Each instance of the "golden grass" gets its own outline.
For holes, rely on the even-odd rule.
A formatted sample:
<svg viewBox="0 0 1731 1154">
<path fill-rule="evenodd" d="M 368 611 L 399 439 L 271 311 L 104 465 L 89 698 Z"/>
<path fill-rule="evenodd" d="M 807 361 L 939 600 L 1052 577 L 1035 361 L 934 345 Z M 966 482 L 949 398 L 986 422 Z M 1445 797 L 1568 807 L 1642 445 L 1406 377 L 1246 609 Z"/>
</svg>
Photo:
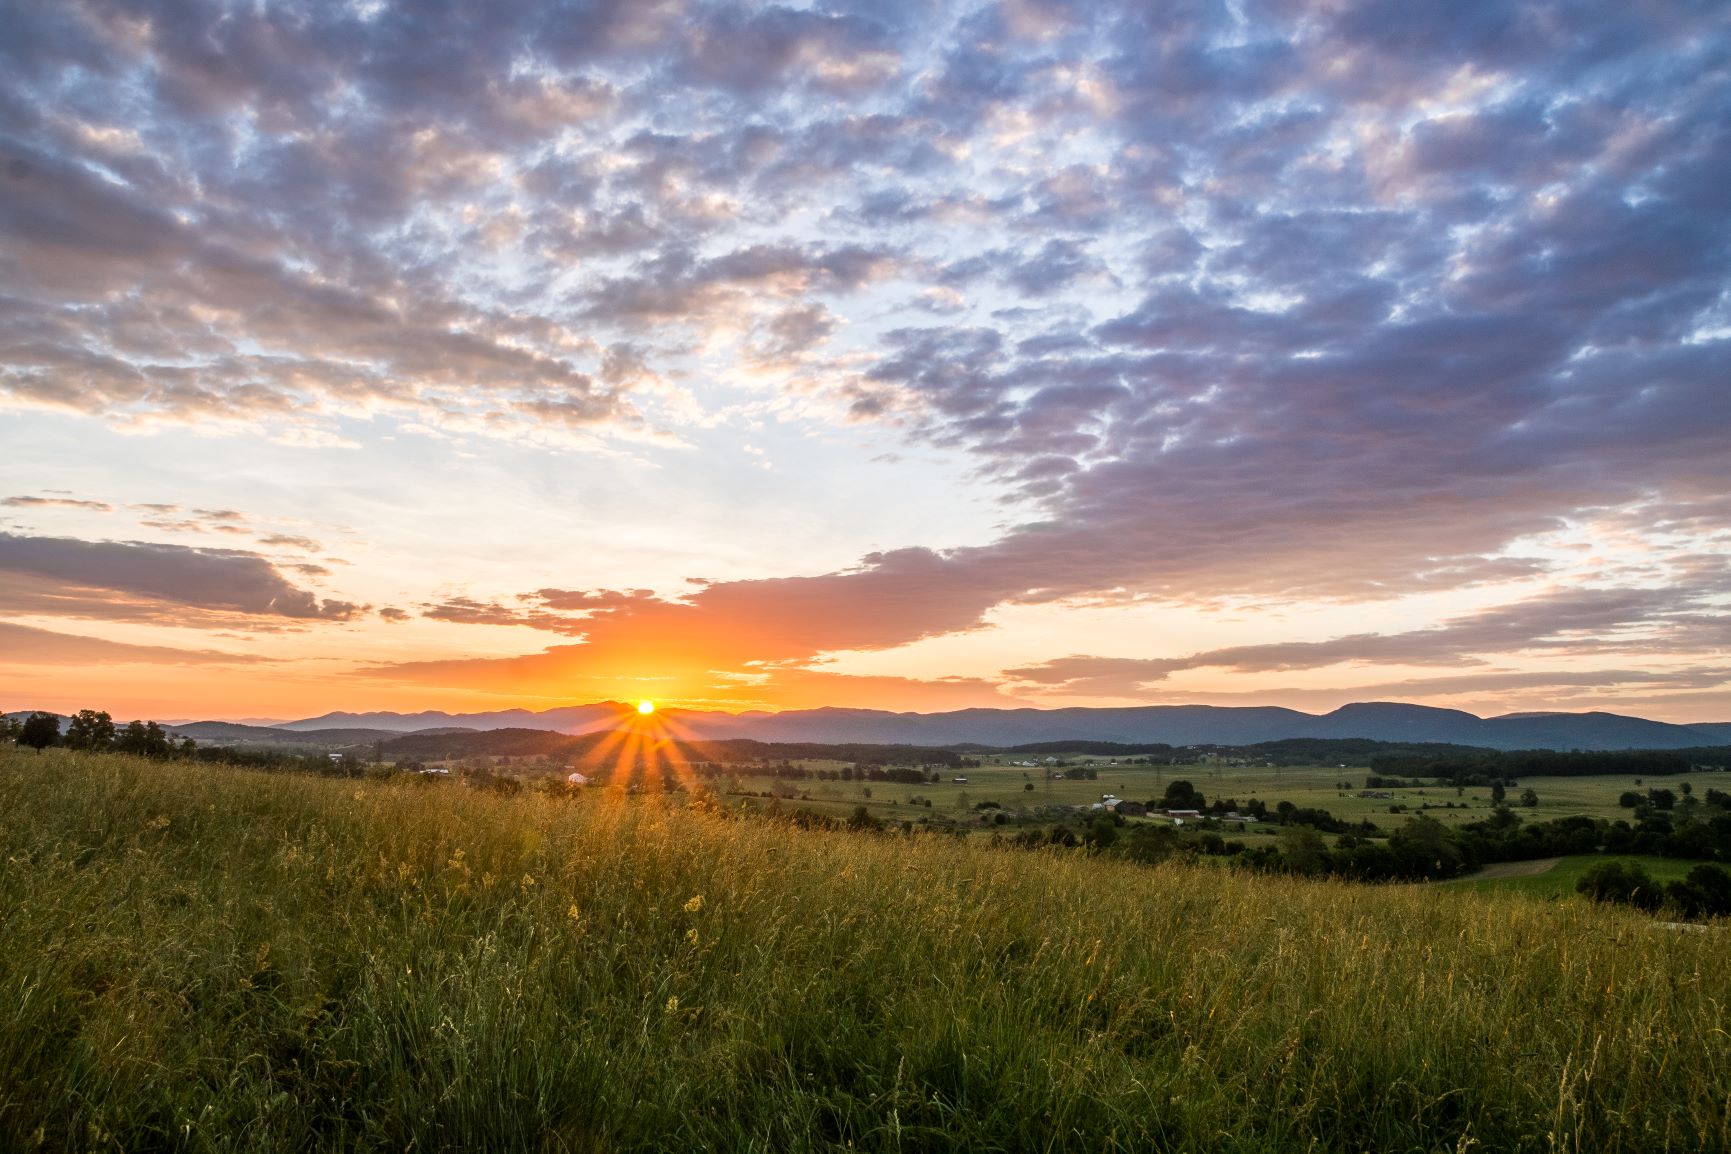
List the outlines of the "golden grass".
<svg viewBox="0 0 1731 1154">
<path fill-rule="evenodd" d="M 1429 887 L 1359 887 L 1176 864 L 1151 869 L 1057 850 L 1025 853 L 940 837 L 809 832 L 666 798 L 492 796 L 448 783 L 334 781 L 52 752 L 0 754 L 0 1149 L 738 1149 L 1701 1150 L 1727 1146 L 1731 1061 L 1725 1017 L 1731 983 L 1722 933 L 1667 933 L 1638 913 Z"/>
</svg>

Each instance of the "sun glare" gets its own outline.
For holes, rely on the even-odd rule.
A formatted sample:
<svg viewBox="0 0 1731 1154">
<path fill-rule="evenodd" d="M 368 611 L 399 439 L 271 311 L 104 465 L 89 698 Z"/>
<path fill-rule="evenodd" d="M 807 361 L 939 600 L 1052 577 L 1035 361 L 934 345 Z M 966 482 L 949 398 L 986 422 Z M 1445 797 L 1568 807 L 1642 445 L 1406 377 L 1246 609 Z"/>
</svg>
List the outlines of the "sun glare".
<svg viewBox="0 0 1731 1154">
<path fill-rule="evenodd" d="M 640 714 L 645 715 L 652 714 L 655 710 L 655 706 L 652 701 L 646 699 L 638 701 L 637 710 Z"/>
</svg>

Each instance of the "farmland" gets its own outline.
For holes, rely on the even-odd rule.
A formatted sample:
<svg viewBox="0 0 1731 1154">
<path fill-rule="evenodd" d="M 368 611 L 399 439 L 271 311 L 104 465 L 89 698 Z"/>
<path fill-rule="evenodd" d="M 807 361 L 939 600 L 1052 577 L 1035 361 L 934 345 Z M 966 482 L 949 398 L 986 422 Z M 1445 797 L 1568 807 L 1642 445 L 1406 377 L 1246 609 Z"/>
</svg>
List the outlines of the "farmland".
<svg viewBox="0 0 1731 1154">
<path fill-rule="evenodd" d="M 1027 809 L 1029 820 L 1036 820 L 1038 806 L 1089 806 L 1109 793 L 1123 800 L 1145 801 L 1159 798 L 1172 780 L 1187 780 L 1211 799 L 1289 801 L 1302 808 L 1321 808 L 1348 822 L 1368 820 L 1389 831 L 1420 812 L 1452 826 L 1485 819 L 1494 809 L 1489 788 L 1424 785 L 1376 791 L 1389 797 L 1361 797 L 1367 772 L 1363 766 L 1251 767 L 1201 763 L 1153 766 L 1075 756 L 1059 758 L 1066 766 L 1017 766 L 1014 762 L 1031 760 L 1027 755 L 1004 754 L 984 756 L 982 766 L 939 770 L 939 782 L 920 785 L 814 779 L 795 783 L 794 796 L 822 813 L 842 814 L 861 804 L 882 820 L 917 820 L 929 799 L 933 815 L 977 815 L 979 803 L 995 803 L 1013 816 Z M 1606 820 L 1629 816 L 1617 803 L 1620 793 L 1662 784 L 1677 785 L 1678 777 L 1647 778 L 1633 775 L 1531 778 L 1539 804 L 1516 809 L 1530 821 L 1581 814 Z M 754 793 L 774 793 L 776 778 L 743 767 L 724 778 L 724 786 Z M 838 772 L 844 763 L 812 760 L 795 763 L 813 773 Z M 1087 766 L 1097 777 L 1072 779 L 1069 772 Z M 1707 782 L 1722 782 L 1722 775 L 1693 775 Z M 1521 789 L 1510 790 L 1511 802 Z"/>
</svg>

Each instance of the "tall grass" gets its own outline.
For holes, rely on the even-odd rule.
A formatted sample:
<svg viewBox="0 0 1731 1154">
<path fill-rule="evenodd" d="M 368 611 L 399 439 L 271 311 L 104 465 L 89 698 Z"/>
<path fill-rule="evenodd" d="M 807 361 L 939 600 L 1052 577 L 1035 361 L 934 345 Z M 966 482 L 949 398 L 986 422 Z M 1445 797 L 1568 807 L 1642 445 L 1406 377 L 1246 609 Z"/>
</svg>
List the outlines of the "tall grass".
<svg viewBox="0 0 1731 1154">
<path fill-rule="evenodd" d="M 660 798 L 494 796 L 456 786 L 323 780 L 54 752 L 0 754 L 0 1149 L 793 1150 L 1704 1150 L 1729 1145 L 1731 972 L 1722 933 L 1666 933 L 1641 914 L 1421 887 L 1377 888 L 1272 878 L 1177 864 L 1149 870 L 1061 851 L 1009 852 L 940 837 L 809 832 Z"/>
</svg>

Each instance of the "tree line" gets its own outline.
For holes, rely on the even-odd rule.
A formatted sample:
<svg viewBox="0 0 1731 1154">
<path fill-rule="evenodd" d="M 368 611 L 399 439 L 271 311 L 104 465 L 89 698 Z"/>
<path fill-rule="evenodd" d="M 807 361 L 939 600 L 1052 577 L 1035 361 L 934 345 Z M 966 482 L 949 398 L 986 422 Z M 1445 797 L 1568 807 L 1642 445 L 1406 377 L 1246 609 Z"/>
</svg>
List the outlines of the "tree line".
<svg viewBox="0 0 1731 1154">
<path fill-rule="evenodd" d="M 1483 785 L 1533 776 L 1674 775 L 1700 770 L 1719 770 L 1731 766 L 1731 746 L 1709 746 L 1661 750 L 1583 751 L 1527 750 L 1521 751 L 1473 751 L 1438 754 L 1375 753 L 1366 760 L 1375 774 L 1434 779 L 1460 785 Z"/>
<path fill-rule="evenodd" d="M 68 720 L 63 733 L 58 715 L 38 711 L 22 719 L 6 719 L 0 723 L 0 736 L 38 751 L 55 746 L 86 752 L 120 752 L 151 758 L 192 757 L 197 745 L 190 737 L 177 742 L 155 721 L 133 720 L 123 727 L 117 726 L 109 712 L 86 709 L 79 711 Z"/>
</svg>

